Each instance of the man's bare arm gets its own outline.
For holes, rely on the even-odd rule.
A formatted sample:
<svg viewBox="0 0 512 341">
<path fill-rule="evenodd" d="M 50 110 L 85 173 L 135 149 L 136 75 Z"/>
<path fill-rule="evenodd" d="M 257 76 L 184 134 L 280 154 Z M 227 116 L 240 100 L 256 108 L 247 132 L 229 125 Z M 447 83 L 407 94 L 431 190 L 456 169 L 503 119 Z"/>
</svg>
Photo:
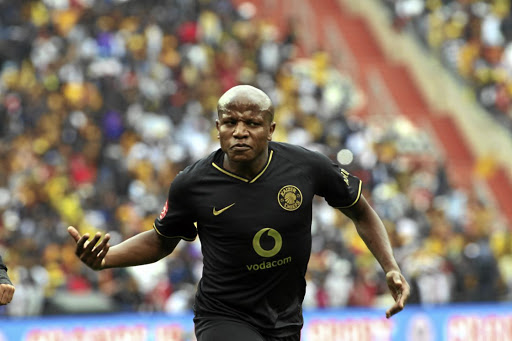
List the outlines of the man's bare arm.
<svg viewBox="0 0 512 341">
<path fill-rule="evenodd" d="M 67 230 L 76 243 L 76 248 L 75 253 L 80 259 L 84 263 L 95 270 L 99 270 L 107 268 L 127 267 L 141 265 L 155 262 L 170 254 L 175 248 L 181 239 L 177 238 L 167 238 L 159 236 L 154 229 L 140 233 L 124 241 L 117 245 L 110 247 L 109 241 L 111 236 L 107 233 L 101 241 L 102 234 L 97 232 L 90 241 L 89 234 L 85 233 L 82 237 L 74 227 L 70 226 Z"/>
<path fill-rule="evenodd" d="M 385 273 L 388 286 L 395 301 L 395 304 L 387 310 L 386 315 L 388 318 L 402 310 L 410 294 L 410 287 L 406 280 L 401 273 L 400 269 L 394 257 L 390 241 L 384 225 L 380 218 L 362 195 L 358 202 L 353 206 L 349 208 L 340 210 L 351 219 L 354 223 L 358 233 L 381 266 Z"/>
</svg>

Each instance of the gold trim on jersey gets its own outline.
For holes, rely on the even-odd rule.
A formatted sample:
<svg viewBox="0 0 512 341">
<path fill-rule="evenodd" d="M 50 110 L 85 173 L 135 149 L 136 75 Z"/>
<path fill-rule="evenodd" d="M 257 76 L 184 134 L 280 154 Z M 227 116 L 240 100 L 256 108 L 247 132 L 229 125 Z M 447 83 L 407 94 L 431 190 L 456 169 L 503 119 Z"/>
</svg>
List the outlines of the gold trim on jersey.
<svg viewBox="0 0 512 341">
<path fill-rule="evenodd" d="M 261 172 L 255 177 L 251 180 L 241 177 L 222 168 L 216 164 L 217 163 L 212 162 L 212 166 L 216 168 L 218 170 L 227 175 L 247 183 L 253 183 L 260 177 L 261 177 L 268 167 L 272 159 L 273 154 L 273 150 L 270 150 L 270 152 L 268 160 L 265 166 Z"/>
<path fill-rule="evenodd" d="M 353 203 L 347 206 L 334 207 L 337 209 L 340 209 L 349 208 L 356 204 L 359 200 L 361 195 L 362 189 L 362 182 L 360 179 L 359 182 L 358 194 L 356 198 Z"/>
<path fill-rule="evenodd" d="M 179 238 L 188 241 L 194 241 L 197 237 L 197 236 L 191 239 L 183 236 L 167 236 L 159 231 L 154 223 L 153 224 L 153 228 L 157 233 L 158 234 L 163 237 L 172 239 L 175 238 Z"/>
</svg>

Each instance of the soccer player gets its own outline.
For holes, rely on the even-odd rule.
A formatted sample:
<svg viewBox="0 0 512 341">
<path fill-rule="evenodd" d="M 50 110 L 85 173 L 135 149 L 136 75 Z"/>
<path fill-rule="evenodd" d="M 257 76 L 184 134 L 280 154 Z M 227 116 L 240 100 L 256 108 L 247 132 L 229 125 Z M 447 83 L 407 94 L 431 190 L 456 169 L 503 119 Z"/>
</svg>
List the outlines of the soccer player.
<svg viewBox="0 0 512 341">
<path fill-rule="evenodd" d="M 199 235 L 203 256 L 203 275 L 198 285 L 194 308 L 195 331 L 198 341 L 228 340 L 261 341 L 298 341 L 303 323 L 301 307 L 305 292 L 305 276 L 311 249 L 312 202 L 315 195 L 323 196 L 331 206 L 338 209 L 353 220 L 358 232 L 385 272 L 387 283 L 395 302 L 385 313 L 388 318 L 404 308 L 410 289 L 394 258 L 388 236 L 381 220 L 362 195 L 362 181 L 336 165 L 325 156 L 298 146 L 270 141 L 275 128 L 273 104 L 263 91 L 248 85 L 240 85 L 230 89 L 218 100 L 218 117 L 216 124 L 221 148 L 191 165 L 177 175 L 170 187 L 167 200 L 152 229 L 130 238 L 115 246 L 110 247 L 108 233 L 102 240 L 99 231 L 90 241 L 87 233 L 82 236 L 71 226 L 67 229 L 76 243 L 76 255 L 87 265 L 96 270 L 137 265 L 155 262 L 171 253 L 181 239 L 192 242 Z"/>
<path fill-rule="evenodd" d="M 13 297 L 15 291 L 15 287 L 12 284 L 7 273 L 7 268 L 4 264 L 0 255 L 0 305 L 5 305 L 10 303 Z"/>
</svg>

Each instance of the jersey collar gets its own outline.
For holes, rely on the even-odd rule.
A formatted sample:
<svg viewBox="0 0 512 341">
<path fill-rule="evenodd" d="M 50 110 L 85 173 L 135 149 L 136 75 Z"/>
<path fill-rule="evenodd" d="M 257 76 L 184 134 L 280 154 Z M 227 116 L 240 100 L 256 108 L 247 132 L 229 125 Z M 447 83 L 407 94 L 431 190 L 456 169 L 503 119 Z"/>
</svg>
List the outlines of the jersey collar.
<svg viewBox="0 0 512 341">
<path fill-rule="evenodd" d="M 257 174 L 254 178 L 250 180 L 246 179 L 226 170 L 218 165 L 214 162 L 212 162 L 212 166 L 221 172 L 229 176 L 237 179 L 247 183 L 254 183 L 257 179 L 261 177 L 268 167 L 272 159 L 273 154 L 273 150 L 271 148 L 270 150 L 268 160 L 265 166 L 260 173 Z"/>
</svg>

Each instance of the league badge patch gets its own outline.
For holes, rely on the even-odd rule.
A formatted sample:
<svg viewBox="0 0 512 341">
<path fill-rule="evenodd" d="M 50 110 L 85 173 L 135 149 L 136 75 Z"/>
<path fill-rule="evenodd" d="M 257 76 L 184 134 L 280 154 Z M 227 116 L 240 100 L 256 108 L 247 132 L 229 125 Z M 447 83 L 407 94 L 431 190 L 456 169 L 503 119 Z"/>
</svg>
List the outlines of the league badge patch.
<svg viewBox="0 0 512 341">
<path fill-rule="evenodd" d="M 165 203 L 165 204 L 160 214 L 159 219 L 161 220 L 166 216 L 168 209 L 168 199 Z"/>
</svg>

